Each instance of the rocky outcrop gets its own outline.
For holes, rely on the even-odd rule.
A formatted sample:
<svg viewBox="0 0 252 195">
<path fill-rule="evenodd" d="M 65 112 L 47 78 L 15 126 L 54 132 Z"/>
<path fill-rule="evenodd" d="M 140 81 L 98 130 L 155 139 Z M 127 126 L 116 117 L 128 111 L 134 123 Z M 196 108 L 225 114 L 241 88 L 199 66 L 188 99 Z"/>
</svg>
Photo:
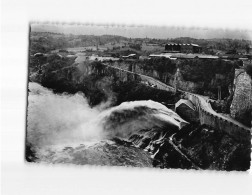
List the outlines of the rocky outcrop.
<svg viewBox="0 0 252 195">
<path fill-rule="evenodd" d="M 195 169 L 230 170 L 244 171 L 249 169 L 251 157 L 250 156 L 251 151 L 249 142 L 243 143 L 237 141 L 224 132 L 215 129 L 209 126 L 195 123 L 184 127 L 175 133 L 171 129 L 167 128 L 159 129 L 161 128 L 144 129 L 133 134 L 129 139 L 134 145 L 145 150 L 151 154 L 153 159 L 153 166 L 163 168 L 172 168 Z"/>
<path fill-rule="evenodd" d="M 231 116 L 246 125 L 251 127 L 251 121 L 252 115 L 251 117 L 252 103 L 252 84 L 251 86 L 252 81 L 248 74 L 242 69 L 236 69 L 234 83 L 234 95 L 232 103 L 230 108 Z"/>
<path fill-rule="evenodd" d="M 206 125 L 201 125 L 199 126 L 195 125 L 187 126 L 176 133 L 173 137 L 173 141 L 184 154 L 190 159 L 197 164 L 200 168 L 205 169 L 225 170 L 232 171 L 230 170 L 244 171 L 250 169 L 250 164 L 251 156 L 250 158 L 251 151 L 251 147 L 249 142 L 239 142 L 231 137 L 226 133 L 222 131 L 218 131 L 211 127 Z"/>
<path fill-rule="evenodd" d="M 115 140 L 117 142 L 107 141 L 102 141 L 90 146 L 86 146 L 82 144 L 73 147 L 69 146 L 59 149 L 50 148 L 45 150 L 44 149 L 44 153 L 40 154 L 39 159 L 33 160 L 36 162 L 51 163 L 55 164 L 62 163 L 66 164 L 87 165 L 91 165 L 122 166 L 145 167 L 152 167 L 152 160 L 148 153 L 131 145 L 126 143 L 122 144 Z"/>
<path fill-rule="evenodd" d="M 172 80 L 169 81 L 170 85 L 176 87 L 178 89 L 180 89 L 185 91 L 189 91 L 193 93 L 197 93 L 199 89 L 200 89 L 204 86 L 204 82 L 199 82 L 185 81 L 182 74 L 181 73 L 180 69 L 178 67 L 177 70 L 175 74 L 173 82 Z"/>
</svg>

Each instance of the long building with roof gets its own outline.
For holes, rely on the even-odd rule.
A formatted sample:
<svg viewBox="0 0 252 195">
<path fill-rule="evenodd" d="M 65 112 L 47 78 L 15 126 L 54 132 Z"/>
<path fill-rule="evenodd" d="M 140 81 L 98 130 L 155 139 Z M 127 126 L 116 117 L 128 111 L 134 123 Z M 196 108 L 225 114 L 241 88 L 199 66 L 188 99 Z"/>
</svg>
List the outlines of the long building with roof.
<svg viewBox="0 0 252 195">
<path fill-rule="evenodd" d="M 198 46 L 200 45 L 194 44 L 180 44 L 174 43 L 170 43 L 165 45 L 165 50 L 166 52 L 179 53 L 201 53 L 202 51 L 202 47 Z"/>
</svg>

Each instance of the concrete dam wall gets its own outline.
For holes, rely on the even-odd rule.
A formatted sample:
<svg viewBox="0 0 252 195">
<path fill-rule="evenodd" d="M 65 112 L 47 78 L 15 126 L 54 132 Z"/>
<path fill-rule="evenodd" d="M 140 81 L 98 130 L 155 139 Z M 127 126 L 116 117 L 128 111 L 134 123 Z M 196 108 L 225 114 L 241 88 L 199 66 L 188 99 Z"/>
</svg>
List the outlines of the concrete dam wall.
<svg viewBox="0 0 252 195">
<path fill-rule="evenodd" d="M 250 141 L 251 139 L 251 130 L 247 127 L 238 122 L 233 119 L 223 116 L 222 115 L 217 113 L 212 109 L 210 104 L 208 100 L 203 97 L 199 95 L 192 94 L 187 92 L 185 92 L 186 95 L 189 100 L 196 106 L 197 110 L 199 113 L 200 122 L 201 124 L 205 124 L 213 127 L 221 131 L 223 131 L 229 134 L 230 136 L 239 141 Z"/>
</svg>

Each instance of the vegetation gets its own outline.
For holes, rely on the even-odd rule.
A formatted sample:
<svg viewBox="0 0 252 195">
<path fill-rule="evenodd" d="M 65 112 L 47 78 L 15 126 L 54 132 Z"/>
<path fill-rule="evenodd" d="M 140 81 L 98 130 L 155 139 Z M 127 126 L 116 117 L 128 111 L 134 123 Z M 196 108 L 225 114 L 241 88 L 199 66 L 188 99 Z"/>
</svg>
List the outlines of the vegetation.
<svg viewBox="0 0 252 195">
<path fill-rule="evenodd" d="M 122 41 L 127 40 L 127 38 L 119 36 L 109 35 L 96 36 L 92 35 L 68 35 L 56 33 L 44 32 L 32 32 L 30 36 L 30 46 L 29 48 L 32 55 L 38 52 L 45 53 L 58 49 L 63 49 L 71 47 L 79 47 L 96 46 L 97 44 L 102 45 L 113 42 L 118 42 Z"/>
<path fill-rule="evenodd" d="M 35 33 L 35 35 L 33 34 L 31 35 L 30 40 L 30 45 L 29 50 L 30 48 L 30 54 L 32 54 L 32 55 L 38 52 L 45 53 L 56 49 L 60 49 L 64 48 L 68 46 L 68 41 L 65 37 L 64 35 L 58 36 L 60 35 L 55 36 L 54 34 L 49 34 L 51 33 L 44 35 L 45 34 L 41 34 L 43 35 Z"/>
<path fill-rule="evenodd" d="M 65 93 L 74 94 L 78 92 L 81 92 L 85 94 L 91 107 L 99 104 L 103 101 L 107 101 L 107 97 L 106 95 L 96 84 L 96 83 L 100 77 L 97 77 L 99 76 L 93 74 L 86 77 L 84 79 L 81 83 L 77 83 L 72 80 L 67 78 L 64 76 L 59 76 L 60 73 L 54 73 L 51 72 L 46 75 L 43 75 L 41 83 L 44 87 L 51 88 L 56 93 Z"/>
<path fill-rule="evenodd" d="M 44 32 L 31 32 L 30 39 L 30 53 L 33 54 L 37 52 L 46 53 L 56 49 L 63 49 L 71 47 L 81 47 L 96 46 L 97 44 L 102 45 L 110 44 L 114 45 L 114 51 L 118 52 L 126 50 L 132 50 L 137 53 L 146 54 L 143 47 L 144 43 L 147 42 L 147 44 L 155 44 L 160 46 L 164 48 L 163 45 L 169 42 L 176 43 L 194 43 L 200 45 L 202 48 L 204 53 L 209 54 L 215 54 L 221 51 L 225 53 L 231 51 L 231 50 L 236 53 L 244 53 L 248 52 L 249 46 L 252 42 L 248 40 L 228 39 L 196 39 L 188 37 L 184 37 L 169 39 L 152 39 L 140 38 L 132 39 L 120 36 L 110 35 L 95 36 L 93 35 L 67 35 L 58 33 Z M 121 45 L 122 43 L 126 45 L 122 47 L 116 47 L 117 44 Z M 146 53 L 151 53 L 151 50 Z"/>
<path fill-rule="evenodd" d="M 159 72 L 159 73 L 163 73 L 167 72 L 171 73 L 175 73 L 176 69 L 176 63 L 168 58 L 162 57 L 163 58 L 159 58 L 147 59 L 142 61 L 138 61 L 139 67 L 144 70 L 147 71 L 151 70 L 151 71 L 155 70 Z"/>
<path fill-rule="evenodd" d="M 220 87 L 222 91 L 222 97 L 227 97 L 229 94 L 229 87 L 232 86 L 234 78 L 235 72 L 235 68 L 237 68 L 241 65 L 241 61 L 226 61 L 219 59 L 214 60 L 212 59 L 192 59 L 190 60 L 181 60 L 178 66 L 182 75 L 184 80 L 194 82 L 203 82 L 204 84 L 203 88 L 202 89 L 198 91 L 198 93 L 203 94 L 208 91 L 212 94 L 217 94 L 218 92 L 218 87 Z"/>
<path fill-rule="evenodd" d="M 231 61 L 226 61 L 219 59 L 215 60 L 211 59 L 210 60 L 206 59 L 191 59 L 189 60 L 181 60 L 178 66 L 179 67 L 184 79 L 188 81 L 198 82 L 203 81 L 207 82 L 207 83 L 211 82 L 212 79 L 215 78 L 216 74 L 220 74 L 224 75 L 229 78 L 227 80 L 228 83 L 233 82 L 233 80 L 235 68 L 237 68 L 242 64 L 238 61 L 233 62 Z M 223 80 L 222 83 L 219 84 L 223 84 Z"/>
<path fill-rule="evenodd" d="M 134 49 L 137 50 L 141 50 L 141 45 L 139 44 L 130 44 L 129 47 Z"/>
<path fill-rule="evenodd" d="M 57 54 L 51 54 L 47 56 L 43 55 L 39 56 L 30 56 L 29 63 L 29 68 L 32 69 L 32 72 L 35 72 L 41 69 L 42 66 L 48 63 L 51 66 L 46 66 L 46 70 L 44 71 L 52 71 L 61 69 L 61 68 L 69 66 L 73 64 L 75 59 L 73 58 L 62 57 Z"/>
<path fill-rule="evenodd" d="M 149 100 L 151 100 L 159 102 L 163 102 L 167 104 L 173 104 L 180 99 L 179 94 L 175 94 L 171 92 L 150 87 L 140 83 L 132 82 L 134 81 L 122 82 L 121 81 L 116 83 L 113 86 L 113 90 L 117 95 L 117 101 L 114 103 L 117 105 L 123 102 L 128 101 Z"/>
<path fill-rule="evenodd" d="M 252 63 L 248 63 L 245 65 L 245 69 L 248 75 L 250 75 L 250 76 L 252 80 Z"/>
</svg>

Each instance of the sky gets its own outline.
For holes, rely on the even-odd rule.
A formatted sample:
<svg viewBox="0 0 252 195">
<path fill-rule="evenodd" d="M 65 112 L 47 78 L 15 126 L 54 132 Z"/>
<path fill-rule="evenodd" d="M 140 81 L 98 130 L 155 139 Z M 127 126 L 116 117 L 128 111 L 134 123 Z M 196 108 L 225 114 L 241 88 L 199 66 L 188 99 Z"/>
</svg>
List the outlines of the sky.
<svg viewBox="0 0 252 195">
<path fill-rule="evenodd" d="M 225 38 L 252 40 L 252 30 L 231 29 L 209 28 L 186 27 L 180 26 L 158 26 L 136 25 L 110 24 L 96 24 L 90 23 L 82 24 L 74 23 L 70 24 L 70 23 L 65 24 L 61 23 L 31 23 L 31 31 L 42 31 L 62 33 L 68 34 L 85 35 L 105 35 L 103 34 L 112 35 L 118 35 L 131 38 L 146 38 L 144 37 L 163 39 L 181 37 L 190 37 L 200 39 Z"/>
</svg>

